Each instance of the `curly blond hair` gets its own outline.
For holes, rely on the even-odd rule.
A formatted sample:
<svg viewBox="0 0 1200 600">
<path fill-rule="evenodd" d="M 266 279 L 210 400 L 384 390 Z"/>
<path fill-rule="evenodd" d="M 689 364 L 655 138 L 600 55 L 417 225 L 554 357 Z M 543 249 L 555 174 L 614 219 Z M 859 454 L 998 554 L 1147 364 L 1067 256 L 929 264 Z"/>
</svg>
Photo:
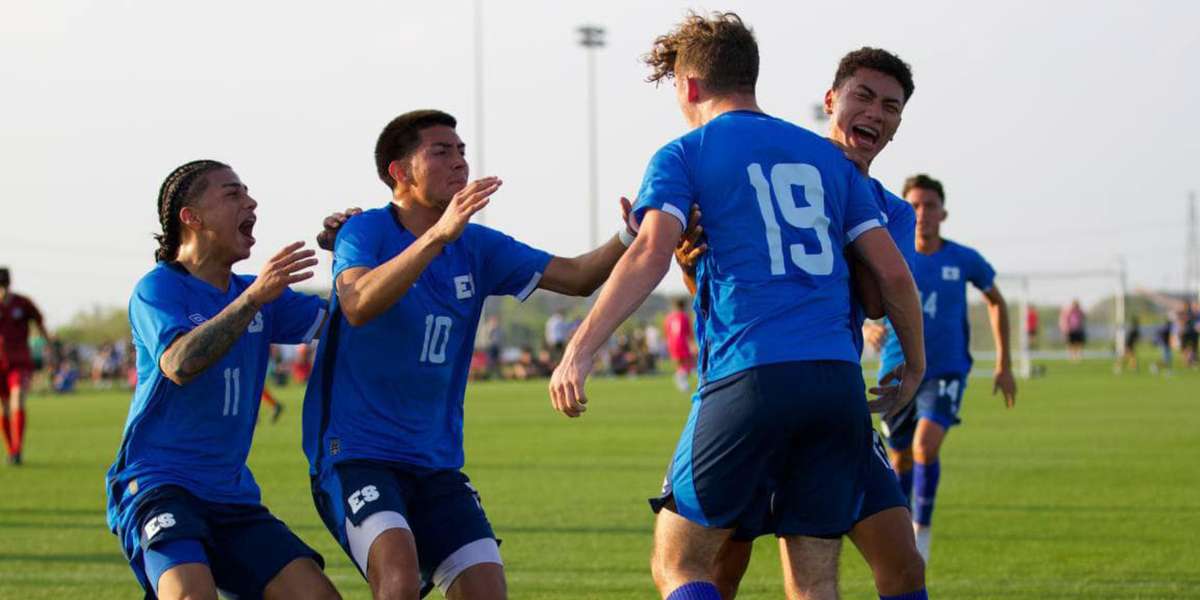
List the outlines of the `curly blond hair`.
<svg viewBox="0 0 1200 600">
<path fill-rule="evenodd" d="M 669 33 L 656 38 L 650 51 L 642 59 L 652 70 L 646 81 L 658 84 L 675 77 L 677 72 L 684 72 L 703 81 L 707 88 L 716 93 L 742 92 L 753 93 L 757 79 L 759 66 L 758 47 L 752 31 L 737 14 L 730 12 L 715 12 L 706 17 L 690 11 L 681 24 Z"/>
</svg>

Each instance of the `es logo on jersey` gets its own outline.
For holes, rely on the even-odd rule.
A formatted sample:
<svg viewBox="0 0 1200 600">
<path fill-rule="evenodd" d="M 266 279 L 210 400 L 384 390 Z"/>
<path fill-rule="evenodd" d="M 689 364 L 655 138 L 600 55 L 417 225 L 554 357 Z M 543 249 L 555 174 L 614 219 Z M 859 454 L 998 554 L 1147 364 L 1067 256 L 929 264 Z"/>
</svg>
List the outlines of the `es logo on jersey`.
<svg viewBox="0 0 1200 600">
<path fill-rule="evenodd" d="M 474 294 L 474 287 L 472 274 L 468 274 L 457 276 L 453 280 L 457 299 L 462 300 L 471 298 Z"/>
<path fill-rule="evenodd" d="M 156 534 L 163 530 L 174 526 L 176 521 L 172 513 L 164 513 L 148 520 L 144 526 L 144 532 L 147 540 L 154 538 Z"/>
<path fill-rule="evenodd" d="M 355 514 L 364 507 L 367 503 L 375 501 L 379 499 L 380 495 L 376 486 L 372 485 L 368 485 L 354 492 L 346 499 L 351 509 L 351 513 Z"/>
<path fill-rule="evenodd" d="M 942 279 L 945 281 L 956 281 L 960 280 L 960 268 L 955 266 L 942 266 Z"/>
</svg>

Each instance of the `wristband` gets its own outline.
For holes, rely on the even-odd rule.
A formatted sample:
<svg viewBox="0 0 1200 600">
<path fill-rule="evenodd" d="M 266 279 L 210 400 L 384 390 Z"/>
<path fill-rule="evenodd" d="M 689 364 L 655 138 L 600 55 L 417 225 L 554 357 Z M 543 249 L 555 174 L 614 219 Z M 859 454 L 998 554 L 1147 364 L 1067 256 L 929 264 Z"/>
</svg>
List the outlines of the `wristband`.
<svg viewBox="0 0 1200 600">
<path fill-rule="evenodd" d="M 625 247 L 629 247 L 635 239 L 635 235 L 628 232 L 628 227 L 622 226 L 618 233 L 618 237 L 620 241 Z"/>
</svg>

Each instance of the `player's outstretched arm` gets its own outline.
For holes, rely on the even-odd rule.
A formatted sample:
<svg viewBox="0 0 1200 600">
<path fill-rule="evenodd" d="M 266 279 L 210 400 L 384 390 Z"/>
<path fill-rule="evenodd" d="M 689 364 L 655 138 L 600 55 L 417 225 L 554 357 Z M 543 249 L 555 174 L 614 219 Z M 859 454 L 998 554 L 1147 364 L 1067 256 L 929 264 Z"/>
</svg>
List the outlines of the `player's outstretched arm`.
<svg viewBox="0 0 1200 600">
<path fill-rule="evenodd" d="M 1007 407 L 1012 408 L 1015 404 L 1016 386 L 1011 367 L 1010 341 L 1008 311 L 1005 299 L 997 287 L 994 285 L 983 293 L 988 307 L 989 318 L 996 349 L 997 361 L 994 376 L 994 384 L 993 393 L 1002 392 Z"/>
<path fill-rule="evenodd" d="M 438 221 L 399 254 L 376 268 L 359 267 L 347 269 L 339 274 L 335 283 L 341 310 L 352 326 L 361 326 L 383 313 L 402 297 L 443 248 L 461 235 L 472 216 L 489 204 L 491 195 L 497 191 L 502 183 L 497 177 L 487 177 L 472 182 L 456 193 Z"/>
<path fill-rule="evenodd" d="M 569 417 L 579 417 L 586 408 L 585 382 L 593 366 L 595 354 L 620 324 L 640 306 L 666 274 L 669 268 L 673 251 L 683 230 L 682 224 L 672 216 L 657 210 L 652 210 L 647 213 L 636 239 L 614 269 L 610 283 L 602 292 L 566 348 L 561 362 L 552 375 L 549 388 L 553 407 Z"/>
<path fill-rule="evenodd" d="M 159 366 L 165 376 L 178 385 L 185 385 L 226 354 L 246 330 L 255 315 L 263 305 L 278 298 L 288 286 L 310 278 L 313 274 L 310 269 L 318 263 L 313 250 L 300 250 L 305 242 L 294 242 L 284 248 L 269 260 L 256 280 L 231 303 L 211 319 L 173 341 L 160 357 Z"/>
<path fill-rule="evenodd" d="M 553 257 L 548 265 L 539 284 L 540 288 L 571 296 L 589 296 L 607 280 L 617 262 L 626 251 L 627 245 L 636 236 L 637 228 L 631 217 L 631 203 L 626 197 L 620 197 L 620 204 L 624 232 L 613 237 L 599 247 L 587 253 L 573 258 Z M 623 234 L 626 241 L 620 240 Z"/>
<path fill-rule="evenodd" d="M 898 336 L 905 359 L 901 374 L 899 387 L 884 394 L 878 399 L 871 402 L 872 410 L 890 415 L 909 403 L 925 374 L 925 360 L 922 316 L 918 294 L 909 269 L 891 237 L 883 228 L 876 228 L 861 234 L 853 243 L 855 251 L 872 274 L 879 287 L 884 310 Z M 875 387 L 874 392 L 886 391 Z"/>
</svg>

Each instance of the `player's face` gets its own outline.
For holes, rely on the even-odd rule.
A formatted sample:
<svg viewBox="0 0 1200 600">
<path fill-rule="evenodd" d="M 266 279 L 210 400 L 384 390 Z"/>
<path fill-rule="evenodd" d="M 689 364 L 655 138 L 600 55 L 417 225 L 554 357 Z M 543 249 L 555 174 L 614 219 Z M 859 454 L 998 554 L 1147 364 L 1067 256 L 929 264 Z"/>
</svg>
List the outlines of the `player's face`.
<svg viewBox="0 0 1200 600">
<path fill-rule="evenodd" d="M 231 263 L 248 258 L 255 239 L 252 234 L 255 223 L 257 202 L 248 194 L 248 188 L 232 169 L 218 169 L 207 174 L 208 187 L 195 205 L 195 214 L 198 219 L 197 235 L 208 250 L 223 256 Z"/>
<path fill-rule="evenodd" d="M 899 127 L 904 106 L 904 92 L 900 82 L 890 75 L 869 68 L 860 68 L 837 89 L 827 92 L 825 101 L 827 113 L 831 115 L 831 137 L 859 154 L 868 163 L 886 147 Z"/>
<path fill-rule="evenodd" d="M 456 193 L 464 188 L 468 180 L 469 167 L 465 157 L 465 145 L 452 127 L 437 125 L 420 131 L 421 144 L 414 152 L 409 161 L 408 175 L 417 200 L 428 207 L 441 210 L 445 208 Z"/>
<path fill-rule="evenodd" d="M 911 188 L 905 196 L 905 200 L 910 203 L 916 214 L 917 226 L 917 236 L 925 238 L 939 237 L 940 233 L 940 225 L 945 219 L 947 215 L 941 196 L 935 191 L 921 188 Z"/>
</svg>

